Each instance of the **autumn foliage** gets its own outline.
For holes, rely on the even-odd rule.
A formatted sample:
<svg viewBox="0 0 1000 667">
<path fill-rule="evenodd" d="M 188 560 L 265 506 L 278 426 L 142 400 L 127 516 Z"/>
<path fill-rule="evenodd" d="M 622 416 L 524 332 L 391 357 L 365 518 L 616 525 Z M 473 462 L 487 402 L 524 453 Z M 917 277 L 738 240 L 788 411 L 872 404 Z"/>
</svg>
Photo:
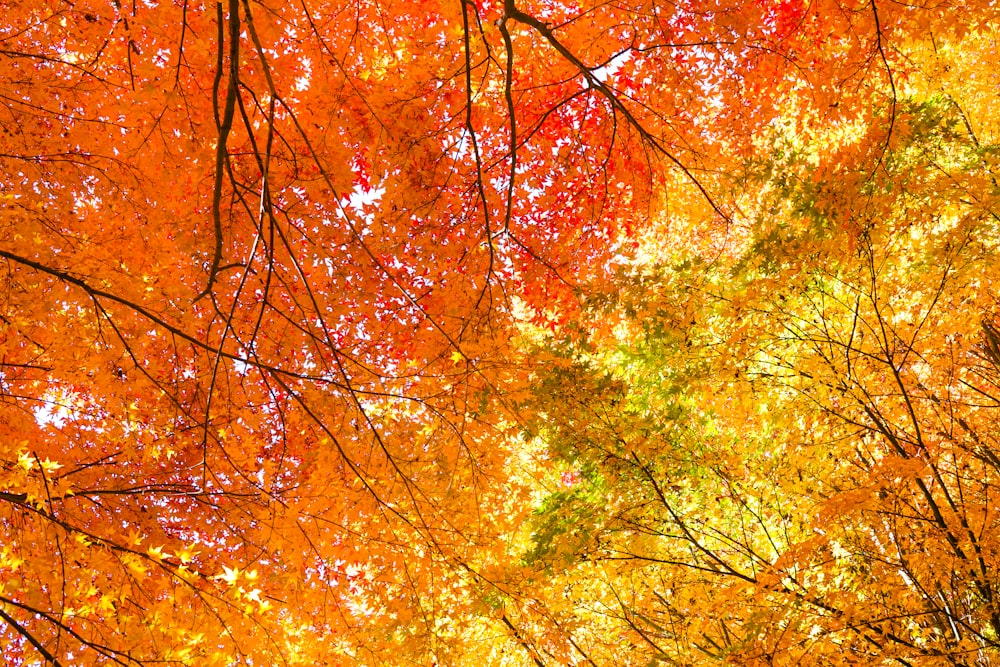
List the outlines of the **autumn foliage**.
<svg viewBox="0 0 1000 667">
<path fill-rule="evenodd" d="M 0 654 L 7 665 L 818 665 L 1000 665 L 1000 183 L 998 11 L 993 2 L 685 1 L 666 3 L 327 1 L 118 2 L 5 2 L 0 37 Z"/>
</svg>

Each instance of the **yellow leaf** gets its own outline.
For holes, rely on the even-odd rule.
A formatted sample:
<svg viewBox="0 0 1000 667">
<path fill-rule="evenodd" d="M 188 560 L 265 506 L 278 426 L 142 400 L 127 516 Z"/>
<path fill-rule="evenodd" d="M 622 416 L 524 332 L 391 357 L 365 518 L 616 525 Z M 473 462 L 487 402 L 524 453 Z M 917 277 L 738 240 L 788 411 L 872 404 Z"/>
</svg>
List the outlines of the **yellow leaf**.
<svg viewBox="0 0 1000 667">
<path fill-rule="evenodd" d="M 240 574 L 240 570 L 237 568 L 230 568 L 227 566 L 223 565 L 223 574 L 217 575 L 215 578 L 219 580 L 224 580 L 227 584 L 232 585 L 238 581 Z"/>
<path fill-rule="evenodd" d="M 180 551 L 176 553 L 177 558 L 184 564 L 191 562 L 193 557 L 197 556 L 199 552 L 195 550 L 191 547 L 185 546 Z"/>
</svg>

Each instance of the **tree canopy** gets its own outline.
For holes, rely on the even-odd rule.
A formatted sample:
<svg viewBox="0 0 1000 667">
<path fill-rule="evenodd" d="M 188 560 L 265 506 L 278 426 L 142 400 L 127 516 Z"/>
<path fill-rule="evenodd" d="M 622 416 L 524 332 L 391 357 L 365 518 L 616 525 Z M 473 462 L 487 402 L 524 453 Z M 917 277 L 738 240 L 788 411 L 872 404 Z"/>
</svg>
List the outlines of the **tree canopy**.
<svg viewBox="0 0 1000 667">
<path fill-rule="evenodd" d="M 0 654 L 9 665 L 591 665 L 1000 665 L 1000 165 L 998 7 L 987 1 L 679 0 L 668 2 L 305 0 L 43 1 L 5 3 L 0 36 Z"/>
</svg>

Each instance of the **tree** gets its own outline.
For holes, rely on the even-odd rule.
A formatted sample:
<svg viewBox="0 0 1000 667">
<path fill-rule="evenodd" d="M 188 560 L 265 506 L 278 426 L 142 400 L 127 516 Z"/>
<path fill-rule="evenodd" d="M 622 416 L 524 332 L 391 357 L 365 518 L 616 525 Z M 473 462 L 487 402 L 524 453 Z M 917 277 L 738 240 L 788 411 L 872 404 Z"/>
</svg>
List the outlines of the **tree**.
<svg viewBox="0 0 1000 667">
<path fill-rule="evenodd" d="M 3 301 L 0 346 L 0 648 L 18 664 L 420 664 L 616 662 L 623 635 L 637 646 L 633 663 L 727 658 L 749 664 L 800 661 L 988 664 L 996 647 L 992 438 L 997 339 L 991 251 L 996 241 L 990 87 L 974 66 L 991 60 L 995 9 L 973 2 L 931 7 L 823 2 L 625 4 L 326 2 L 52 3 L 13 4 L 0 37 Z M 710 600 L 740 601 L 722 613 Z"/>
<path fill-rule="evenodd" d="M 549 617 L 586 618 L 587 652 L 576 659 L 601 664 L 619 655 L 622 632 L 631 639 L 635 663 L 708 664 L 723 660 L 744 664 L 994 664 L 997 654 L 995 570 L 997 521 L 992 503 L 997 473 L 992 435 L 996 430 L 996 298 L 986 286 L 997 280 L 993 124 L 965 64 L 982 58 L 989 31 L 962 34 L 961 48 L 914 40 L 895 44 L 908 82 L 884 107 L 885 123 L 802 127 L 793 102 L 791 119 L 775 123 L 743 212 L 746 225 L 726 247 L 665 248 L 657 242 L 618 293 L 593 302 L 596 326 L 587 345 L 574 348 L 571 367 L 550 370 L 539 400 L 547 406 L 535 431 L 561 460 L 582 472 L 571 504 L 558 492 L 540 506 L 528 555 L 560 569 L 538 603 L 523 606 L 543 626 Z M 573 646 L 580 636 L 550 634 L 552 644 Z"/>
</svg>

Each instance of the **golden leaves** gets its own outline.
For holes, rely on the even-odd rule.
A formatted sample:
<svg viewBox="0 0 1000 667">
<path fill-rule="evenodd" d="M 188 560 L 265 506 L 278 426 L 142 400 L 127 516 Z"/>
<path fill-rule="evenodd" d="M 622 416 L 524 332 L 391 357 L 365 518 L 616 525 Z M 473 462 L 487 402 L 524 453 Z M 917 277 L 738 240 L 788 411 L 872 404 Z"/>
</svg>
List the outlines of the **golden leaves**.
<svg viewBox="0 0 1000 667">
<path fill-rule="evenodd" d="M 995 371 L 977 354 L 970 326 L 996 311 L 995 116 L 988 64 L 993 61 L 992 8 L 970 3 L 931 8 L 827 2 L 681 3 L 638 9 L 616 4 L 283 3 L 177 4 L 12 8 L 3 35 L 0 177 L 0 587 L 8 637 L 22 624 L 45 650 L 100 661 L 105 646 L 139 661 L 244 664 L 374 662 L 609 663 L 726 659 L 747 664 L 907 660 L 995 645 L 997 628 L 988 606 L 995 562 Z M 215 160 L 225 97 L 234 103 L 225 151 Z M 217 41 L 229 11 L 239 11 L 247 30 Z"/>
</svg>

